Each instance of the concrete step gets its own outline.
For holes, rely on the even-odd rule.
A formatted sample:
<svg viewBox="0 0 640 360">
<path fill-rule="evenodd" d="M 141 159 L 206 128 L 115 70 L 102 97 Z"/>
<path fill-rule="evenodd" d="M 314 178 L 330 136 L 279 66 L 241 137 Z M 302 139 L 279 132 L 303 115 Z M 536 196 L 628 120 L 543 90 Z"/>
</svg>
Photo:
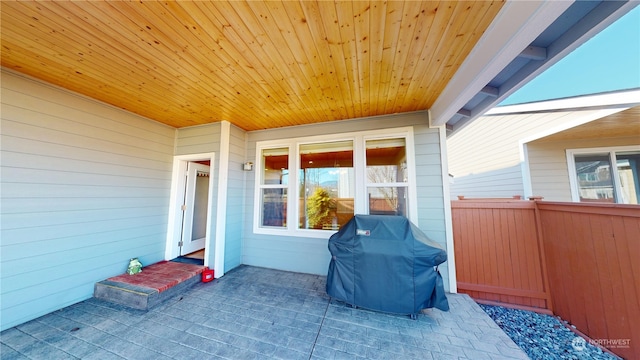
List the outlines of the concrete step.
<svg viewBox="0 0 640 360">
<path fill-rule="evenodd" d="M 142 272 L 134 275 L 122 274 L 96 283 L 94 289 L 94 297 L 103 300 L 127 306 L 135 309 L 148 310 L 166 300 L 183 292 L 190 287 L 201 281 L 201 274 L 205 271 L 205 266 L 169 261 L 164 261 L 143 267 Z"/>
</svg>

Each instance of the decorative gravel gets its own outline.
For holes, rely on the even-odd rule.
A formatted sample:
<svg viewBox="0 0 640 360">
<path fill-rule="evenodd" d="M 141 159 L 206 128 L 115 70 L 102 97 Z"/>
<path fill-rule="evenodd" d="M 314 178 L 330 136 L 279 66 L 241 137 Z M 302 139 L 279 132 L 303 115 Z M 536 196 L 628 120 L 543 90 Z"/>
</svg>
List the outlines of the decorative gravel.
<svg viewBox="0 0 640 360">
<path fill-rule="evenodd" d="M 479 305 L 486 312 L 531 359 L 608 359 L 620 359 L 589 343 L 566 327 L 558 318 L 551 316 L 528 311 L 507 308 L 499 306 Z"/>
</svg>

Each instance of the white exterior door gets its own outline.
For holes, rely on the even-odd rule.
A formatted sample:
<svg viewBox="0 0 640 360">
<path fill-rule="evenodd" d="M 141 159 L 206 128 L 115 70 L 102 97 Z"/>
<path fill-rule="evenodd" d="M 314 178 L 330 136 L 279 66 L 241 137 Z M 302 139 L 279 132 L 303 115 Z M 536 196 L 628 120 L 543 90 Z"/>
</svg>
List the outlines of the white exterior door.
<svg viewBox="0 0 640 360">
<path fill-rule="evenodd" d="M 180 255 L 185 255 L 203 249 L 205 245 L 207 226 L 209 190 L 209 178 L 210 166 L 192 162 L 188 162 L 183 211 L 182 234 L 180 251 Z"/>
</svg>

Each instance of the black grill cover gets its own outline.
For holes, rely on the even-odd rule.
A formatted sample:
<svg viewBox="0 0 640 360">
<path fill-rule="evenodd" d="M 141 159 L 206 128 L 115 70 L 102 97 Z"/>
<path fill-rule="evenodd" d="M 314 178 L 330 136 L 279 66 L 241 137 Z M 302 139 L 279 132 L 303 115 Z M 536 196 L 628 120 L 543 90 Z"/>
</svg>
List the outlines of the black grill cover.
<svg viewBox="0 0 640 360">
<path fill-rule="evenodd" d="M 446 252 L 406 218 L 401 216 L 375 215 L 356 215 L 329 239 L 328 247 L 332 257 L 328 270 L 326 290 L 330 296 L 346 303 L 368 309 L 399 314 L 416 314 L 423 309 L 434 307 L 447 312 L 449 307 L 444 291 L 442 277 L 435 267 L 447 260 Z"/>
</svg>

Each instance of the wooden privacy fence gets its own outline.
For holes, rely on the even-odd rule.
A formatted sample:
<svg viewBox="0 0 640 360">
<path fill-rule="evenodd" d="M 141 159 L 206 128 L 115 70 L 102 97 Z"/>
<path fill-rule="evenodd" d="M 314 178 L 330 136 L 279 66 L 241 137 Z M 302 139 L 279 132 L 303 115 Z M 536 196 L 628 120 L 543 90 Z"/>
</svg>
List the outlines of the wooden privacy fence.
<svg viewBox="0 0 640 360">
<path fill-rule="evenodd" d="M 455 253 L 458 290 L 471 296 L 481 302 L 502 303 L 552 312 L 572 324 L 598 344 L 625 358 L 640 358 L 640 207 L 633 205 L 473 199 L 452 202 Z"/>
<path fill-rule="evenodd" d="M 488 303 L 497 302 L 552 311 L 552 303 L 546 276 L 541 237 L 538 229 L 535 202 L 515 200 L 480 200 L 452 201 L 453 231 L 458 291 L 468 294 L 478 301 Z"/>
<path fill-rule="evenodd" d="M 568 321 L 588 336 L 624 358 L 631 359 L 640 359 L 640 206 L 582 203 L 560 203 L 538 202 L 551 290 L 555 314 Z"/>
</svg>

